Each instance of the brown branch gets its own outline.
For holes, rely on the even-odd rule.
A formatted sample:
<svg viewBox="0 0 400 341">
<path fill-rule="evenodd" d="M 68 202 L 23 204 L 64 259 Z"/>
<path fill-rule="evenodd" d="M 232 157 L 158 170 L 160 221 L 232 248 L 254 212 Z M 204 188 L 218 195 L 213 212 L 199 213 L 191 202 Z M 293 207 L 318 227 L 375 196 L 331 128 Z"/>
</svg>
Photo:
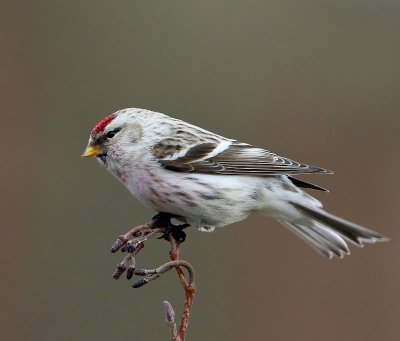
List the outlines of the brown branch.
<svg viewBox="0 0 400 341">
<path fill-rule="evenodd" d="M 138 288 L 156 279 L 173 268 L 175 268 L 185 292 L 185 300 L 179 330 L 177 330 L 175 319 L 175 313 L 172 306 L 168 301 L 164 301 L 164 311 L 165 317 L 171 329 L 172 341 L 185 341 L 186 332 L 188 327 L 191 308 L 196 291 L 194 270 L 190 263 L 179 258 L 180 250 L 180 243 L 174 238 L 169 226 L 165 226 L 165 220 L 159 219 L 157 215 L 149 223 L 135 227 L 123 235 L 120 236 L 112 246 L 111 251 L 114 253 L 120 250 L 128 253 L 118 265 L 113 274 L 114 279 L 118 279 L 127 269 L 127 278 L 130 279 L 135 275 L 144 277 L 132 283 L 134 288 Z M 171 246 L 170 255 L 170 261 L 154 269 L 136 269 L 136 256 L 144 248 L 144 242 L 153 237 L 160 232 L 164 235 L 168 230 L 168 239 Z M 186 278 L 183 268 L 187 269 L 188 277 Z"/>
<path fill-rule="evenodd" d="M 186 332 L 189 322 L 190 312 L 192 307 L 195 294 L 196 290 L 194 279 L 194 272 L 193 274 L 193 278 L 189 277 L 189 281 L 186 280 L 185 276 L 181 267 L 176 267 L 176 270 L 185 292 L 185 296 L 184 307 L 180 325 L 177 341 L 184 341 L 185 339 Z M 170 234 L 169 238 L 171 245 L 170 257 L 173 262 L 179 260 L 180 249 L 180 245 Z M 189 274 L 190 277 L 190 271 Z"/>
</svg>

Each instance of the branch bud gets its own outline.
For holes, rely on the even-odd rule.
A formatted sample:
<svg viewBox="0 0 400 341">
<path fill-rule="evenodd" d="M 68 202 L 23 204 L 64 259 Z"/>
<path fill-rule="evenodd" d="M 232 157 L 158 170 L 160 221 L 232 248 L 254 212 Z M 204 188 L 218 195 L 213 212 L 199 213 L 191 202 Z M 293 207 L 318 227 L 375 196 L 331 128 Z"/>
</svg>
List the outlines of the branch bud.
<svg viewBox="0 0 400 341">
<path fill-rule="evenodd" d="M 173 325 L 175 322 L 175 312 L 172 306 L 168 301 L 164 301 L 163 304 L 164 309 L 164 313 L 166 321 L 169 325 Z"/>
</svg>

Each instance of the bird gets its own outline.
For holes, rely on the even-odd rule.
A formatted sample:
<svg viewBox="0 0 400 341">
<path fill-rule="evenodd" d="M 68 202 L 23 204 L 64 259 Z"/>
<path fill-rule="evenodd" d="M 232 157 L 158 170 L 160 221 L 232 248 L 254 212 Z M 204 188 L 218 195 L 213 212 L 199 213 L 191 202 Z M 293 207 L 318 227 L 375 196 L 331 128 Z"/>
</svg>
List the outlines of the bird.
<svg viewBox="0 0 400 341">
<path fill-rule="evenodd" d="M 139 108 L 128 108 L 114 112 L 103 119 L 91 130 L 88 144 L 82 156 L 95 158 L 113 175 L 122 182 L 136 199 L 160 214 L 169 215 L 183 222 L 185 227 L 189 225 L 201 231 L 211 232 L 215 229 L 244 220 L 252 213 L 259 213 L 272 217 L 297 235 L 320 254 L 329 258 L 342 258 L 350 253 L 348 243 L 361 247 L 369 243 L 384 242 L 390 240 L 385 235 L 334 215 L 324 210 L 321 202 L 303 190 L 308 190 L 328 191 L 317 185 L 300 180 L 296 176 L 303 174 L 331 174 L 330 170 L 289 159 L 278 155 L 268 150 L 219 135 L 186 122 L 161 113 Z"/>
</svg>

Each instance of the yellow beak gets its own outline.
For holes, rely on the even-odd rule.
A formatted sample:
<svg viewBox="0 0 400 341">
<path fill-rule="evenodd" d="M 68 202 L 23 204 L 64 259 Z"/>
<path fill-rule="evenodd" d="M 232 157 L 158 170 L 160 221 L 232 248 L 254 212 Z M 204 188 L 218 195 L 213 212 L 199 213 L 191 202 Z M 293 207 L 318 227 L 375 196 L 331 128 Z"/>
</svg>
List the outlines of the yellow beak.
<svg viewBox="0 0 400 341">
<path fill-rule="evenodd" d="M 96 145 L 92 146 L 88 146 L 82 155 L 84 157 L 94 157 L 99 155 L 102 154 L 102 148 L 100 146 Z"/>
</svg>

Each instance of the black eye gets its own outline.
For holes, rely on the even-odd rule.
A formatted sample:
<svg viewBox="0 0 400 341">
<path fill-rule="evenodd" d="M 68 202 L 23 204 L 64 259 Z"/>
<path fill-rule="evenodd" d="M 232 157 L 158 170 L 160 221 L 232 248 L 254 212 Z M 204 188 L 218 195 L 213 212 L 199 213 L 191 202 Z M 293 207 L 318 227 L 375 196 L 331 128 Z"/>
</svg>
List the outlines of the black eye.
<svg viewBox="0 0 400 341">
<path fill-rule="evenodd" d="M 113 130 L 111 131 L 110 131 L 106 133 L 106 137 L 110 139 L 115 136 L 115 133 L 116 135 L 117 131 Z"/>
</svg>

